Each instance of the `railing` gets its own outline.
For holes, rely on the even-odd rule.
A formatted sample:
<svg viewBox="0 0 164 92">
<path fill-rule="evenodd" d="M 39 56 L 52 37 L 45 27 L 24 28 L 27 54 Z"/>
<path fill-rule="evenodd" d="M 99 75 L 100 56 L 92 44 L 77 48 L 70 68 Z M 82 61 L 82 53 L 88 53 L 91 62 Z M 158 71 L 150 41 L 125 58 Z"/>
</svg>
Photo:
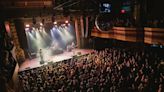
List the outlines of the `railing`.
<svg viewBox="0 0 164 92">
<path fill-rule="evenodd" d="M 99 37 L 104 38 L 110 38 L 119 40 L 123 41 L 136 42 L 142 42 L 150 44 L 155 44 L 164 45 L 164 29 L 160 28 L 148 28 L 146 27 L 142 29 L 143 28 L 136 28 L 120 27 L 113 27 L 113 29 L 111 30 L 108 31 L 110 32 L 104 32 L 100 31 L 97 29 L 96 28 L 92 31 L 91 36 Z"/>
</svg>

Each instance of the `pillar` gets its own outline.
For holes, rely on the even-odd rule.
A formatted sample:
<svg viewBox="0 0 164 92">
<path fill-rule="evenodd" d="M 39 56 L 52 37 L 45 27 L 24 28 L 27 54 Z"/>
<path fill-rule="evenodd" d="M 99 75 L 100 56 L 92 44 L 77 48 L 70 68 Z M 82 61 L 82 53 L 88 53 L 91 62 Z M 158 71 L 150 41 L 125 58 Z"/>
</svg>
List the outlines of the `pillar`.
<svg viewBox="0 0 164 92">
<path fill-rule="evenodd" d="M 76 16 L 74 21 L 75 21 L 74 25 L 75 23 L 75 30 L 76 36 L 77 46 L 79 49 L 81 45 L 80 42 L 80 34 L 78 22 L 78 18 Z"/>
</svg>

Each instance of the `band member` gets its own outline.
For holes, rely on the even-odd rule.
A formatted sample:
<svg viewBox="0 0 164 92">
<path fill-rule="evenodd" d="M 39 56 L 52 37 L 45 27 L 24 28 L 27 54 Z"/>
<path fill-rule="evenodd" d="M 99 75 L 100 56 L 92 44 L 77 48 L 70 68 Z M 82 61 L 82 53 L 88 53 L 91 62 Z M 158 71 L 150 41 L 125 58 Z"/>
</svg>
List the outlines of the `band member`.
<svg viewBox="0 0 164 92">
<path fill-rule="evenodd" d="M 71 48 L 74 49 L 75 47 L 75 43 L 73 41 L 71 44 Z"/>
<path fill-rule="evenodd" d="M 40 64 L 43 64 L 44 63 L 43 56 L 42 49 L 39 50 L 40 60 Z"/>
<path fill-rule="evenodd" d="M 67 50 L 68 52 L 71 51 L 71 46 L 69 45 L 67 45 Z"/>
<path fill-rule="evenodd" d="M 74 42 L 71 43 L 71 44 L 67 46 L 67 51 L 72 51 L 75 47 L 76 49 L 76 46 Z"/>
</svg>

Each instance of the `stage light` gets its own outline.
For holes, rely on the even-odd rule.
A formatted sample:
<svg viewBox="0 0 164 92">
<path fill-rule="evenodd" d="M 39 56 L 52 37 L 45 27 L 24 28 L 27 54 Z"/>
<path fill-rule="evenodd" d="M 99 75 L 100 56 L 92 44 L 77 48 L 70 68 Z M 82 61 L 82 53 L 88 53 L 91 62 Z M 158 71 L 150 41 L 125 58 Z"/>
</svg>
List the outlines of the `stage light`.
<svg viewBox="0 0 164 92">
<path fill-rule="evenodd" d="M 65 23 L 68 24 L 68 20 L 66 20 Z"/>
<path fill-rule="evenodd" d="M 39 31 L 42 31 L 43 29 L 43 27 L 41 25 L 39 28 Z"/>
<path fill-rule="evenodd" d="M 126 12 L 123 8 L 121 11 L 122 15 L 123 14 Z"/>
<path fill-rule="evenodd" d="M 35 30 L 34 26 L 33 28 L 32 26 L 32 30 Z"/>
<path fill-rule="evenodd" d="M 31 26 L 28 24 L 25 25 L 26 28 Z"/>
<path fill-rule="evenodd" d="M 40 26 L 43 26 L 43 23 L 40 23 Z"/>
<path fill-rule="evenodd" d="M 46 65 L 49 63 L 46 62 L 42 64 Z M 45 58 L 44 57 L 44 59 L 45 59 Z"/>
<path fill-rule="evenodd" d="M 26 26 L 25 31 L 29 31 L 29 28 L 27 27 Z"/>
<path fill-rule="evenodd" d="M 52 30 L 55 30 L 55 27 L 53 27 Z"/>
<path fill-rule="evenodd" d="M 67 25 L 65 24 L 61 24 L 61 27 L 65 27 Z"/>
<path fill-rule="evenodd" d="M 55 25 L 58 23 L 55 21 L 52 23 Z"/>
</svg>

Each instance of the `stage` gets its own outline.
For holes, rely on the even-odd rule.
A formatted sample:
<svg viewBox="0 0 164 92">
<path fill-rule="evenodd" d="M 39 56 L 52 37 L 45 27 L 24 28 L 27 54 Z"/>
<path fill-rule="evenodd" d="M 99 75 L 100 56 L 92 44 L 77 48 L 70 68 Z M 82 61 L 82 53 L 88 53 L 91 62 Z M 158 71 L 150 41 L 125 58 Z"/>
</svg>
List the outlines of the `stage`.
<svg viewBox="0 0 164 92">
<path fill-rule="evenodd" d="M 64 51 L 63 53 L 51 56 L 52 55 L 45 55 L 44 58 L 45 63 L 44 64 L 40 64 L 40 57 L 35 58 L 30 60 L 31 59 L 27 59 L 20 65 L 19 70 L 20 71 L 22 71 L 38 67 L 45 65 L 49 62 L 54 62 L 52 63 L 58 62 L 69 59 L 73 58 L 73 56 L 77 56 L 75 55 L 79 56 L 88 54 L 93 52 L 93 50 L 89 49 L 72 49 L 74 50 L 67 52 L 69 51 Z"/>
</svg>

